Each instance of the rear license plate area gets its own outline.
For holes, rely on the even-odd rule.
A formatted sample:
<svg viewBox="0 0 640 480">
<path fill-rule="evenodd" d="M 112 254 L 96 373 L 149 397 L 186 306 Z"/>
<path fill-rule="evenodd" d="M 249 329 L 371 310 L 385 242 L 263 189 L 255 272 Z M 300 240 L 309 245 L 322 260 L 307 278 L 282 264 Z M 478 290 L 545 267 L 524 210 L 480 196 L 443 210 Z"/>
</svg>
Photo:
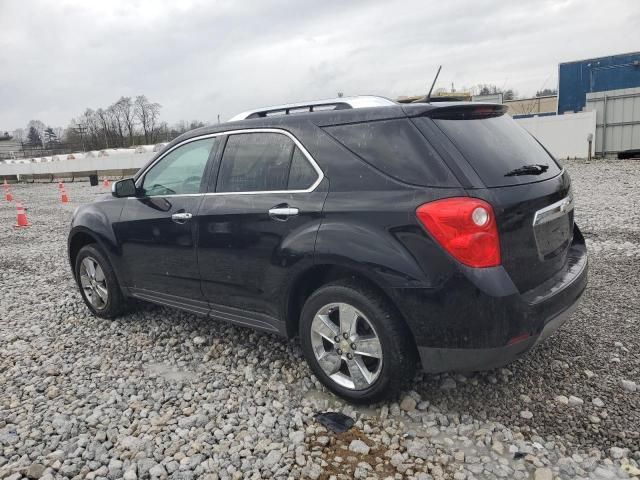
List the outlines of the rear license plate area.
<svg viewBox="0 0 640 480">
<path fill-rule="evenodd" d="M 565 252 L 571 243 L 573 230 L 573 197 L 570 195 L 564 199 L 536 212 L 534 220 L 534 232 L 539 258 L 543 261 L 551 259 Z"/>
</svg>

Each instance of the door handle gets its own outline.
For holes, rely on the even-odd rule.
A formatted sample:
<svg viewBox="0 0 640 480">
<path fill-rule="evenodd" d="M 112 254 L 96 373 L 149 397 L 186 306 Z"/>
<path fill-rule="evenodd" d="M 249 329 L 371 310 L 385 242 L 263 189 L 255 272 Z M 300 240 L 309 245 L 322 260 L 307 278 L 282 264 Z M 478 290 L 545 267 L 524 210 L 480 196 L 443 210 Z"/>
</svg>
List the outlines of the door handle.
<svg viewBox="0 0 640 480">
<path fill-rule="evenodd" d="M 295 216 L 299 214 L 299 209 L 294 207 L 290 207 L 277 207 L 271 208 L 268 212 L 271 217 L 277 219 L 281 220 L 285 220 L 289 217 Z"/>
<path fill-rule="evenodd" d="M 175 213 L 171 215 L 172 220 L 176 223 L 184 223 L 192 218 L 193 214 L 186 212 L 182 212 L 184 213 Z"/>
</svg>

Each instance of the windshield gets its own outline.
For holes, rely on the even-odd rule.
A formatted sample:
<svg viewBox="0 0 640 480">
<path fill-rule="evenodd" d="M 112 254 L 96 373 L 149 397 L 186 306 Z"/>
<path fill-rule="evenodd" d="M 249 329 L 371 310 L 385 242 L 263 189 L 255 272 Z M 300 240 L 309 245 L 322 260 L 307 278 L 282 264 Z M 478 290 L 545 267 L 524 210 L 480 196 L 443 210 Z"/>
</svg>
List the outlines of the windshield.
<svg viewBox="0 0 640 480">
<path fill-rule="evenodd" d="M 432 119 L 435 123 L 453 143 L 475 170 L 487 187 L 496 187 L 534 182 L 554 177 L 560 173 L 561 169 L 550 155 L 528 132 L 518 125 L 509 115 L 504 115 L 472 119 Z"/>
</svg>

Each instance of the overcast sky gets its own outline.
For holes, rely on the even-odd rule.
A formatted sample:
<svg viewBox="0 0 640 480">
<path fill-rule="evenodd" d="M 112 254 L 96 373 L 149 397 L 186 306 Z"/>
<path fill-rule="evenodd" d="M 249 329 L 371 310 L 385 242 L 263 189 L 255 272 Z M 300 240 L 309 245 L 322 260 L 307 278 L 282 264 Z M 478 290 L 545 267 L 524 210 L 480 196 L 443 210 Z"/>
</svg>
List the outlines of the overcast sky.
<svg viewBox="0 0 640 480">
<path fill-rule="evenodd" d="M 488 0 L 406 1 L 290 0 L 247 1 L 135 0 L 0 0 L 0 131 L 24 127 L 30 119 L 41 119 L 46 125 L 65 127 L 87 107 L 105 107 L 122 96 L 144 95 L 162 105 L 161 118 L 170 124 L 186 118 L 215 122 L 218 113 L 223 121 L 239 111 L 260 106 L 336 96 L 337 91 L 346 95 L 377 94 L 390 97 L 425 93 L 439 64 L 444 66 L 437 87 L 463 89 L 483 82 L 514 89 L 521 95 L 532 95 L 543 87 L 556 88 L 558 62 L 640 50 L 640 0 L 596 0 L 512 1 Z"/>
</svg>

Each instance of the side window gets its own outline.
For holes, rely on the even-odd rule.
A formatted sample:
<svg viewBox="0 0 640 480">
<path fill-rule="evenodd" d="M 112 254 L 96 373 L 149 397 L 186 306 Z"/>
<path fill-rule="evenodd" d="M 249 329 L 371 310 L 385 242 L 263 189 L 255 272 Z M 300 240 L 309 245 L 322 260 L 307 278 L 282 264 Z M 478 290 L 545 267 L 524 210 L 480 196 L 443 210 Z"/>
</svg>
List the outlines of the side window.
<svg viewBox="0 0 640 480">
<path fill-rule="evenodd" d="M 409 119 L 387 120 L 325 127 L 325 131 L 345 147 L 373 167 L 398 180 L 411 184 L 429 186 L 456 186 L 457 181 L 439 155 L 425 138 Z"/>
<path fill-rule="evenodd" d="M 151 196 L 199 193 L 202 177 L 212 148 L 217 138 L 213 137 L 205 139 L 193 141 L 175 149 L 164 157 L 149 170 L 145 175 L 142 186 L 145 196 Z"/>
<path fill-rule="evenodd" d="M 296 147 L 293 154 L 289 176 L 288 187 L 289 190 L 304 190 L 310 187 L 318 178 L 318 174 L 300 149 Z"/>
<path fill-rule="evenodd" d="M 223 155 L 217 182 L 217 192 L 241 192 L 286 190 L 292 152 L 295 146 L 292 140 L 285 135 L 273 133 L 247 133 L 245 134 L 236 134 L 229 136 Z"/>
</svg>

